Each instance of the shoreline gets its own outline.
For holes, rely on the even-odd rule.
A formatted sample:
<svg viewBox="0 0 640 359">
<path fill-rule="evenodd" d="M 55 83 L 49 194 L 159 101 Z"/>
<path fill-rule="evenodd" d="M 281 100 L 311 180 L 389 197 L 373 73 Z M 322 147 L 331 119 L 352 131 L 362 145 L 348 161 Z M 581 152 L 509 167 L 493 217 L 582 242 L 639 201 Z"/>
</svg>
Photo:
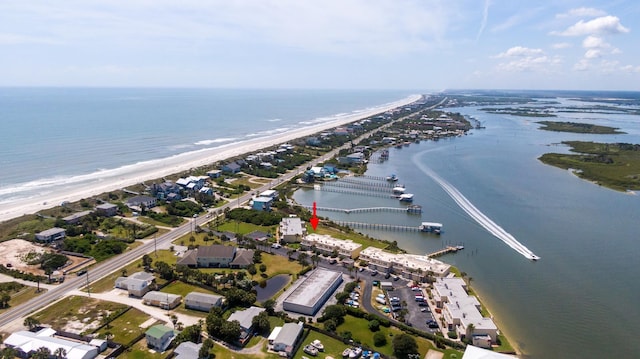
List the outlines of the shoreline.
<svg viewBox="0 0 640 359">
<path fill-rule="evenodd" d="M 24 215 L 36 213 L 41 210 L 55 207 L 65 201 L 73 202 L 143 182 L 182 172 L 194 168 L 199 167 L 303 137 L 309 136 L 328 129 L 350 123 L 412 103 L 420 99 L 422 95 L 411 95 L 403 99 L 364 110 L 348 116 L 341 117 L 335 116 L 328 121 L 262 138 L 251 139 L 243 142 L 227 144 L 217 147 L 182 153 L 162 159 L 150 160 L 117 168 L 103 171 L 103 177 L 88 183 L 72 185 L 62 189 L 55 189 L 50 193 L 38 195 L 6 203 L 0 204 L 0 223 Z"/>
</svg>

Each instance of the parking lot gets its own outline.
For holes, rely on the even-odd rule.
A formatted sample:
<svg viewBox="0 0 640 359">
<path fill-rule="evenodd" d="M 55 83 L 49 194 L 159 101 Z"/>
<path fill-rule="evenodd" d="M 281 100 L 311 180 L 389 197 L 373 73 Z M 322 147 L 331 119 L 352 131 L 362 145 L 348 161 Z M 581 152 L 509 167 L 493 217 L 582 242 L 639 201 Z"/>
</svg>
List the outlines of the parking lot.
<svg viewBox="0 0 640 359">
<path fill-rule="evenodd" d="M 418 291 L 414 291 L 411 287 L 405 286 L 400 286 L 389 292 L 389 296 L 394 296 L 399 298 L 402 304 L 402 301 L 406 302 L 407 306 L 406 308 L 408 312 L 405 318 L 405 322 L 410 325 L 424 331 L 434 333 L 440 330 L 437 328 L 430 328 L 427 324 L 428 321 L 433 321 L 437 322 L 427 302 L 424 302 L 422 307 L 419 302 L 416 301 L 416 294 L 426 294 L 424 290 Z M 428 296 L 424 298 L 428 302 Z"/>
</svg>

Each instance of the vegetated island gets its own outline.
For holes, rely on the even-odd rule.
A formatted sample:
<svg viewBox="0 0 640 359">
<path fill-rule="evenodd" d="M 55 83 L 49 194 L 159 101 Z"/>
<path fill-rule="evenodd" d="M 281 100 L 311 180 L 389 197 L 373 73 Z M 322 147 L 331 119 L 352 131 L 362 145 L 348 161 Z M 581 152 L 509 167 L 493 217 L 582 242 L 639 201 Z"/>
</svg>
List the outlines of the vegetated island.
<svg viewBox="0 0 640 359">
<path fill-rule="evenodd" d="M 549 112 L 545 109 L 533 107 L 526 107 L 512 108 L 481 108 L 481 110 L 488 113 L 497 114 L 504 114 L 516 116 L 529 117 L 557 117 L 557 115 Z"/>
<path fill-rule="evenodd" d="M 581 178 L 592 181 L 600 185 L 619 191 L 636 190 L 640 189 L 640 145 L 624 143 L 601 143 L 581 141 L 564 141 L 561 143 L 571 146 L 571 151 L 578 154 L 568 154 L 548 153 L 541 156 L 539 160 L 546 164 L 566 169 L 570 169 Z"/>
<path fill-rule="evenodd" d="M 599 134 L 625 134 L 625 132 L 619 131 L 618 132 L 619 128 L 583 123 L 571 122 L 549 121 L 540 121 L 536 123 L 544 125 L 540 129 L 549 131 L 564 132 L 582 133 Z"/>
</svg>

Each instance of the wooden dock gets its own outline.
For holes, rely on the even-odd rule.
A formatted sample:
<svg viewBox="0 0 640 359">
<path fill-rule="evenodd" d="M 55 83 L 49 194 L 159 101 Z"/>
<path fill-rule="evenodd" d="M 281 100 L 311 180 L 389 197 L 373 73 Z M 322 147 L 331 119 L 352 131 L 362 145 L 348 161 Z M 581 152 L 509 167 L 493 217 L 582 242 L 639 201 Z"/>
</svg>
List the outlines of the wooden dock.
<svg viewBox="0 0 640 359">
<path fill-rule="evenodd" d="M 462 246 L 447 246 L 447 247 L 443 249 L 426 255 L 428 257 L 432 258 L 440 256 L 449 253 L 454 253 L 460 250 L 464 249 L 464 247 Z"/>
<path fill-rule="evenodd" d="M 315 207 L 319 211 L 324 211 L 346 213 L 348 214 L 353 213 L 381 212 L 407 213 L 410 214 L 421 214 L 422 210 L 421 206 L 413 205 L 405 208 L 393 207 L 376 207 L 360 208 L 346 209 L 342 208 L 322 207 Z M 314 207 L 310 206 L 301 206 L 310 210 Z"/>
<path fill-rule="evenodd" d="M 380 230 L 395 231 L 417 232 L 421 231 L 420 226 L 406 226 L 386 224 L 360 222 L 342 221 L 333 220 L 333 222 L 343 226 L 347 226 L 353 228 L 360 228 Z"/>
</svg>

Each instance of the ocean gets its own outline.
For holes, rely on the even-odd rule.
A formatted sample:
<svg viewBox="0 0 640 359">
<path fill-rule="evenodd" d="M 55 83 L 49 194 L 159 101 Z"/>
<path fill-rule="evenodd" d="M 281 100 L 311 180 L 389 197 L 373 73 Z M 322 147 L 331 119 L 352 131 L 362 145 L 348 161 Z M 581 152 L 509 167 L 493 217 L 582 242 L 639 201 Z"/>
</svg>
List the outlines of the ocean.
<svg viewBox="0 0 640 359">
<path fill-rule="evenodd" d="M 558 118 L 536 118 L 486 113 L 475 106 L 446 109 L 478 118 L 486 128 L 471 131 L 467 136 L 422 142 L 408 147 L 390 149 L 390 160 L 369 163 L 367 175 L 385 177 L 394 173 L 414 196 L 414 203 L 423 206 L 422 216 L 376 212 L 363 214 L 318 211 L 318 215 L 338 220 L 416 226 L 423 221 L 443 223 L 443 235 L 356 229 L 374 237 L 397 241 L 399 246 L 413 253 L 428 254 L 449 245 L 464 245 L 464 251 L 443 256 L 441 260 L 456 266 L 473 278 L 472 285 L 492 314 L 499 327 L 526 358 L 627 358 L 640 356 L 640 344 L 635 333 L 640 316 L 637 303 L 640 296 L 640 269 L 637 264 L 640 251 L 638 232 L 640 220 L 640 196 L 611 190 L 580 179 L 567 171 L 543 164 L 537 158 L 546 152 L 567 152 L 568 148 L 558 143 L 569 140 L 640 143 L 640 116 L 629 114 L 603 114 L 585 110 L 558 114 Z M 527 259 L 473 220 L 424 170 L 433 171 L 463 194 L 476 208 L 541 258 L 538 262 Z M 395 199 L 310 190 L 298 190 L 293 198 L 304 206 L 316 202 L 318 207 L 350 208 L 400 206 Z M 612 135 L 595 135 L 542 131 L 535 122 L 540 120 L 584 122 L 619 127 L 628 134 Z M 562 104 L 580 107 L 592 105 L 568 96 L 557 100 Z"/>
<path fill-rule="evenodd" d="M 425 211 L 420 216 L 380 213 L 342 215 L 318 212 L 322 216 L 380 223 L 416 225 L 425 220 L 444 223 L 444 232 L 440 237 L 421 233 L 366 231 L 379 238 L 397 240 L 400 246 L 414 253 L 429 253 L 450 244 L 464 244 L 464 251 L 440 258 L 473 276 L 473 286 L 515 346 L 529 358 L 591 358 L 639 356 L 640 348 L 635 332 L 640 316 L 637 304 L 640 293 L 638 223 L 640 219 L 640 197 L 603 188 L 573 176 L 569 172 L 540 163 L 537 159 L 542 153 L 568 150 L 557 143 L 567 140 L 640 143 L 640 115 L 581 112 L 562 113 L 557 120 L 581 121 L 620 127 L 626 135 L 587 135 L 539 131 L 535 118 L 489 114 L 472 107 L 446 109 L 479 118 L 486 128 L 463 137 L 422 142 L 391 151 L 391 159 L 383 163 L 370 163 L 368 173 L 377 177 L 396 173 Z M 10 206 L 12 202 L 100 179 L 104 174 L 135 168 L 148 161 L 207 148 L 218 148 L 312 124 L 404 98 L 418 91 L 156 89 L 1 88 L 0 97 L 0 205 Z M 468 216 L 439 185 L 424 173 L 426 167 L 454 186 L 485 215 L 542 258 L 535 263 L 523 257 Z M 349 203 L 349 207 L 396 206 L 396 200 L 311 191 L 298 191 L 294 199 L 303 204 L 339 207 L 336 203 Z M 564 104 L 585 105 L 567 95 L 558 100 Z"/>
<path fill-rule="evenodd" d="M 60 189 L 96 181 L 108 176 L 112 178 L 125 171 L 131 171 L 147 162 L 185 153 L 232 145 L 262 136 L 269 136 L 351 114 L 379 105 L 397 101 L 417 92 L 409 91 L 276 90 L 204 89 L 62 88 L 0 88 L 0 205 L 7 206 L 18 200 L 46 195 Z"/>
</svg>

